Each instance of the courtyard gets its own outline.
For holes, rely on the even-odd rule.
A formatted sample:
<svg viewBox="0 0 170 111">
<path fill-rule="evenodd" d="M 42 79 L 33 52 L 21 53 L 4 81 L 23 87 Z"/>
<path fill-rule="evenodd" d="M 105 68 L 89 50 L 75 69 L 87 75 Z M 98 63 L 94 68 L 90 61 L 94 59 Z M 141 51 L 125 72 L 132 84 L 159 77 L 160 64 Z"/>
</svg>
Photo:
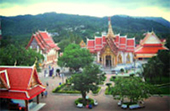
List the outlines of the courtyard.
<svg viewBox="0 0 170 111">
<path fill-rule="evenodd" d="M 63 79 L 59 77 L 51 78 L 53 77 L 44 77 L 44 75 L 43 73 L 39 73 L 39 77 L 42 82 L 45 85 L 48 81 L 49 86 L 47 88 L 48 94 L 47 98 L 43 97 L 40 97 L 40 101 L 41 103 L 45 103 L 47 104 L 38 111 L 77 111 L 91 110 L 86 107 L 81 108 L 77 108 L 74 102 L 76 99 L 81 97 L 81 95 L 79 94 L 60 94 L 52 93 L 52 90 L 55 88 L 61 83 L 66 80 L 67 76 L 66 74 L 64 78 L 65 79 Z M 118 104 L 117 106 L 118 100 L 114 100 L 112 95 L 105 95 L 105 90 L 107 86 L 105 84 L 109 82 L 110 82 L 110 78 L 115 74 L 111 74 L 107 73 L 106 76 L 107 78 L 103 85 L 101 85 L 101 90 L 97 95 L 93 95 L 91 92 L 87 94 L 90 98 L 96 99 L 98 102 L 98 106 L 92 107 L 94 108 L 90 109 L 94 111 L 116 111 L 125 110 L 118 106 Z M 144 100 L 145 104 L 145 108 L 141 109 L 137 109 L 137 110 L 144 111 L 167 111 L 170 109 L 169 107 L 170 97 L 168 96 L 163 96 L 161 97 L 157 95 L 156 95 Z M 113 84 L 114 86 L 114 83 Z"/>
</svg>

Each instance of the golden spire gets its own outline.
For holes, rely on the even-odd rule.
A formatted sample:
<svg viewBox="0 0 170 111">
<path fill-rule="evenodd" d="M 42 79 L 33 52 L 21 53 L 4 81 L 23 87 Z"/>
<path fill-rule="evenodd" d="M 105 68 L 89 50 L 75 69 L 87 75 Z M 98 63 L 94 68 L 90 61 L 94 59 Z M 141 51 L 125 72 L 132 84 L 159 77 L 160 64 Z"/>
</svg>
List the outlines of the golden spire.
<svg viewBox="0 0 170 111">
<path fill-rule="evenodd" d="M 115 38 L 114 31 L 113 33 L 111 22 L 111 18 L 109 16 L 108 21 L 108 32 L 106 38 L 111 37 Z"/>
</svg>

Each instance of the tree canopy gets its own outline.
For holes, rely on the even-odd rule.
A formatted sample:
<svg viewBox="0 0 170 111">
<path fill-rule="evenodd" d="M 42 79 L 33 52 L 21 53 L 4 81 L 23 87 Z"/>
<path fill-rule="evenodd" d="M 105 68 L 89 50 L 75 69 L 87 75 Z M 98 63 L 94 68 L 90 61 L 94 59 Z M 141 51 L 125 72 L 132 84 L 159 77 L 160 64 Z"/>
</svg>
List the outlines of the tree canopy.
<svg viewBox="0 0 170 111">
<path fill-rule="evenodd" d="M 60 41 L 58 45 L 59 46 L 61 50 L 59 51 L 63 52 L 65 47 L 66 47 L 70 44 L 72 43 L 79 44 L 80 44 L 81 39 L 82 41 L 81 37 L 77 36 L 79 35 L 74 35 L 73 33 L 69 33 L 69 37 Z"/>
<path fill-rule="evenodd" d="M 80 67 L 81 68 L 82 68 L 86 66 L 87 65 L 88 65 L 93 62 L 93 59 L 89 51 L 89 50 L 82 48 L 80 46 L 76 44 L 69 44 L 65 49 L 62 56 L 60 57 L 59 57 L 58 61 L 58 65 L 61 66 L 61 67 L 65 65 L 65 67 L 68 67 L 76 71 L 78 71 Z"/>
<path fill-rule="evenodd" d="M 91 90 L 93 90 L 97 88 L 97 85 L 99 82 L 98 83 L 99 79 L 99 75 L 97 74 L 101 73 L 98 66 L 94 64 L 91 64 L 89 65 L 84 68 L 82 73 L 80 74 L 75 74 L 72 76 L 72 80 L 70 81 L 74 84 L 73 88 L 76 90 L 80 91 L 82 95 L 82 97 L 85 103 L 86 94 Z"/>
<path fill-rule="evenodd" d="M 149 97 L 154 93 L 157 93 L 157 91 L 154 86 L 151 85 L 144 82 L 141 78 L 137 77 L 133 77 L 125 78 L 119 77 L 121 78 L 116 78 L 115 82 L 115 86 L 113 88 L 113 97 L 116 97 L 118 95 L 121 97 L 118 99 L 124 100 L 122 99 L 127 98 L 131 101 L 129 102 L 138 102 L 140 100 L 145 99 Z"/>
<path fill-rule="evenodd" d="M 33 65 L 37 57 L 38 62 L 37 60 L 37 63 L 36 65 L 37 67 L 38 72 L 40 70 L 39 67 L 39 63 L 41 59 L 42 61 L 43 57 L 43 56 L 35 51 L 31 49 L 26 50 L 24 47 L 21 47 L 13 45 L 8 45 L 4 47 L 1 47 L 0 50 L 0 64 L 3 65 L 14 65 L 15 62 L 17 64 L 15 65 L 24 66 L 29 66 Z"/>
</svg>

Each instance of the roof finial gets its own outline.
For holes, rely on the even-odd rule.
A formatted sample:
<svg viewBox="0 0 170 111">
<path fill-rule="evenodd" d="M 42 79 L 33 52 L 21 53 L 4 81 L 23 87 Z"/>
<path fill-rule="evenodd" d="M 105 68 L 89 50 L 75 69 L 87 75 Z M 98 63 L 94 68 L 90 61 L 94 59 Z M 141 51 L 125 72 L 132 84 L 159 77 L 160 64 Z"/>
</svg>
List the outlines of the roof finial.
<svg viewBox="0 0 170 111">
<path fill-rule="evenodd" d="M 112 28 L 111 21 L 111 17 L 108 17 L 108 32 L 106 37 L 109 38 L 107 37 L 111 37 L 115 38 Z"/>
</svg>

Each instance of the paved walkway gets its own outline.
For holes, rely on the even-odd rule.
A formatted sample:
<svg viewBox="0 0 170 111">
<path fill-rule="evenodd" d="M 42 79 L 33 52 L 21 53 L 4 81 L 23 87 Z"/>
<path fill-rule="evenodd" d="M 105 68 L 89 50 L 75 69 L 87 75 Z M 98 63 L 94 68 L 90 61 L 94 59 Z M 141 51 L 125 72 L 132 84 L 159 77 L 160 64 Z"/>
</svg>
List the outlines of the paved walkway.
<svg viewBox="0 0 170 111">
<path fill-rule="evenodd" d="M 48 96 L 47 98 L 43 97 L 42 99 L 40 96 L 40 102 L 45 103 L 47 104 L 42 108 L 38 111 L 80 111 L 89 110 L 91 109 L 83 108 L 77 108 L 74 103 L 74 102 L 76 99 L 81 97 L 81 95 L 79 94 L 56 94 L 52 93 L 52 90 L 58 86 L 60 82 L 64 81 L 61 79 L 63 78 L 55 77 L 54 79 L 51 77 L 44 77 L 42 73 L 40 73 L 39 76 L 40 79 L 44 85 L 48 82 L 49 84 L 48 89 L 47 87 L 48 92 Z M 88 95 L 89 97 L 97 100 L 99 104 L 98 106 L 97 106 L 90 110 L 96 111 L 117 111 L 124 110 L 117 106 L 117 104 L 118 100 L 114 100 L 112 96 L 110 95 L 105 95 L 104 93 L 107 86 L 103 85 L 102 84 L 101 92 L 97 95 L 96 96 L 91 94 L 90 92 Z M 145 106 L 147 106 L 143 109 L 138 109 L 141 111 L 169 111 L 170 107 L 169 106 L 170 98 L 167 96 L 163 96 L 165 97 L 150 97 L 149 99 L 145 100 Z M 107 79 L 105 82 L 105 83 L 110 82 L 109 80 L 112 75 L 113 74 L 106 74 L 107 78 Z M 65 76 L 64 80 L 65 82 L 65 78 L 66 78 Z"/>
</svg>

